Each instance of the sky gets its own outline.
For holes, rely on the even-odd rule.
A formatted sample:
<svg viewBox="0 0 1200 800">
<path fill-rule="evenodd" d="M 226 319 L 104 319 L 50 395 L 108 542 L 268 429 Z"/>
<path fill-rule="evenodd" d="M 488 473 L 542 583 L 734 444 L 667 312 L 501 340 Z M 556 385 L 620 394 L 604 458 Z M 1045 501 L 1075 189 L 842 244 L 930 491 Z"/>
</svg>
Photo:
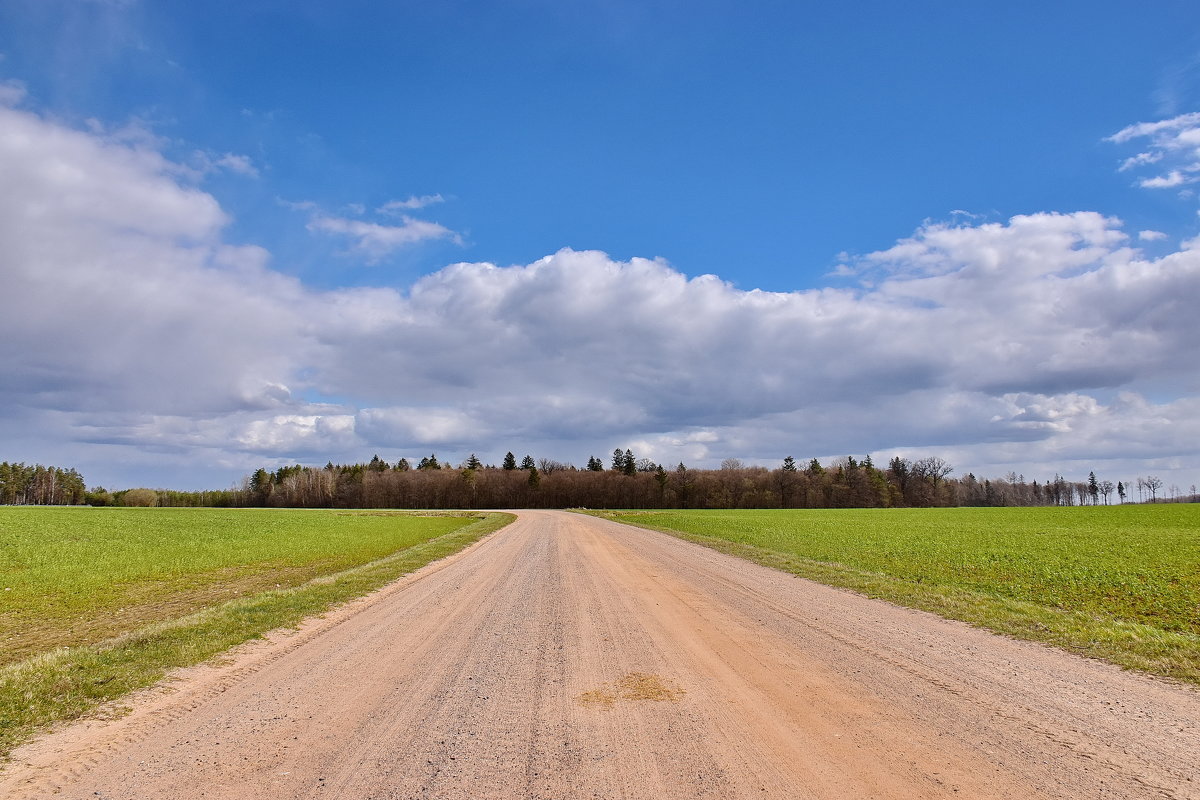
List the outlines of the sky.
<svg viewBox="0 0 1200 800">
<path fill-rule="evenodd" d="M 784 458 L 941 455 L 963 475 L 1126 480 L 1153 474 L 1186 493 L 1200 477 L 1200 19 L 1192 2 L 808 3 L 711 0 L 506 0 L 438 3 L 293 0 L 2 0 L 0 21 L 0 459 L 77 467 L 91 485 L 192 489 L 234 486 L 255 467 L 427 456 L 498 463 L 507 450 L 579 464 L 619 447 L 662 463 L 714 468 L 727 457 L 774 468 Z"/>
</svg>

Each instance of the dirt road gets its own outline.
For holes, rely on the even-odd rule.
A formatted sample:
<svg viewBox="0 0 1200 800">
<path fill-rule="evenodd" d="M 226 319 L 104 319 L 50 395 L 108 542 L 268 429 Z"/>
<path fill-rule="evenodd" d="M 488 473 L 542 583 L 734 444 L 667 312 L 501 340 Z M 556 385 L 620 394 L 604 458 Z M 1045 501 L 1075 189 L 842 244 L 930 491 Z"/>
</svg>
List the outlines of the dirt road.
<svg viewBox="0 0 1200 800">
<path fill-rule="evenodd" d="M 0 796 L 91 798 L 691 798 L 1200 798 L 1200 693 L 801 580 L 659 534 L 574 514 L 522 511 L 517 522 L 466 551 L 289 634 L 242 648 L 224 665 L 200 667 L 134 699 L 134 713 L 116 720 L 75 725 L 23 749 L 0 778 Z"/>
</svg>

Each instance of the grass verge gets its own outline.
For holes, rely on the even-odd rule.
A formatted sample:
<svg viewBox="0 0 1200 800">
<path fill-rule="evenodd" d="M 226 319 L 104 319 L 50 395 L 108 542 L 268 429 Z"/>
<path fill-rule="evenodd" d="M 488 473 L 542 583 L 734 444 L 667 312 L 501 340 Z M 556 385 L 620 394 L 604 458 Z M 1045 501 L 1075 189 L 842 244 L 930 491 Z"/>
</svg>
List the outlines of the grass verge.
<svg viewBox="0 0 1200 800">
<path fill-rule="evenodd" d="M 461 550 L 512 521 L 513 515 L 485 512 L 469 525 L 362 565 L 320 577 L 290 588 L 271 590 L 225 602 L 176 619 L 154 623 L 103 642 L 54 650 L 0 668 L 0 757 L 6 757 L 16 746 L 53 722 L 79 718 L 106 702 L 158 682 L 169 670 L 199 663 L 276 628 L 294 626 L 306 617 L 325 612 L 340 603 L 368 593 L 401 576 Z"/>
<path fill-rule="evenodd" d="M 398 511 L 383 512 L 277 509 L 71 508 L 0 507 L 0 667 L 52 650 L 99 643 L 158 622 L 173 620 L 226 601 L 304 584 L 314 578 L 363 565 L 470 524 L 469 516 Z"/>
<path fill-rule="evenodd" d="M 957 533 L 940 516 L 952 519 L 958 510 L 937 510 L 938 515 L 879 510 L 868 512 L 773 512 L 775 520 L 759 512 L 682 513 L 589 511 L 585 513 L 661 532 L 811 580 L 951 618 L 1017 638 L 1039 642 L 1131 669 L 1200 686 L 1200 605 L 1196 605 L 1194 555 L 1197 532 L 1192 522 L 1166 541 L 1174 541 L 1173 556 L 1183 560 L 1151 578 L 1123 573 L 1106 581 L 1099 565 L 1105 554 L 1088 555 L 1083 549 L 1119 548 L 1119 542 L 1078 539 L 1068 541 L 1061 561 L 1074 568 L 1045 566 L 1055 559 L 1037 544 L 1042 540 L 1032 531 L 1001 537 L 972 533 L 956 542 L 953 554 L 937 546 Z M 799 525 L 783 536 L 778 520 L 804 515 L 824 529 L 810 540 Z M 838 544 L 843 561 L 861 557 L 871 568 L 829 559 L 829 547 L 821 538 L 855 540 L 853 545 Z M 900 544 L 889 529 L 898 517 L 909 530 L 903 534 L 930 542 Z M 1008 520 L 1021 529 L 1021 517 L 990 508 L 992 524 L 1002 530 Z M 1165 607 L 1146 609 L 1140 593 L 1159 601 L 1169 594 Z M 846 533 L 825 531 L 832 518 L 850 524 Z M 1080 519 L 1084 509 L 1058 509 L 1064 520 Z M 1142 588 L 1158 578 L 1174 592 Z M 996 551 L 1008 558 L 1002 569 L 986 566 L 997 561 Z M 1137 570 L 1154 573 L 1154 558 L 1148 558 Z M 978 525 L 974 515 L 958 514 L 965 524 Z M 922 518 L 934 523 L 925 533 L 919 532 Z M 1020 548 L 1025 538 L 1036 540 L 1025 553 Z M 1044 518 L 1034 516 L 1035 527 L 1044 526 Z"/>
</svg>

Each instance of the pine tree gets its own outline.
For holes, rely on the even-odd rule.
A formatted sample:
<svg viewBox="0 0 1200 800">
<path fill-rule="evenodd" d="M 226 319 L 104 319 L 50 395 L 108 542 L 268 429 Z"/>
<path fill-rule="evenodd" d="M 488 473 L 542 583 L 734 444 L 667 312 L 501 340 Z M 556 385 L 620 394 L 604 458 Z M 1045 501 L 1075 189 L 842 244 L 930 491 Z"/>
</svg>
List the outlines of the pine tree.
<svg viewBox="0 0 1200 800">
<path fill-rule="evenodd" d="M 623 473 L 630 476 L 635 475 L 637 471 L 637 463 L 630 449 L 626 449 L 624 453 L 622 469 Z"/>
<path fill-rule="evenodd" d="M 515 470 L 517 466 L 514 454 L 511 451 L 506 453 L 502 463 L 502 468 L 505 470 Z"/>
<path fill-rule="evenodd" d="M 474 452 L 472 453 L 466 463 L 466 469 L 475 470 L 482 468 L 482 464 Z"/>
<path fill-rule="evenodd" d="M 794 458 L 789 455 L 783 461 L 782 469 L 786 472 L 797 472 L 797 467 Z"/>
<path fill-rule="evenodd" d="M 250 482 L 250 487 L 255 493 L 265 494 L 272 484 L 272 475 L 262 468 L 259 468 L 252 474 Z"/>
<path fill-rule="evenodd" d="M 669 477 L 663 466 L 660 463 L 655 470 L 655 480 L 657 481 L 659 488 L 660 496 L 664 495 L 666 490 L 669 479 Z"/>
<path fill-rule="evenodd" d="M 534 460 L 532 456 L 527 454 L 522 460 L 521 465 L 521 469 L 528 470 L 535 469 L 536 465 Z"/>
</svg>

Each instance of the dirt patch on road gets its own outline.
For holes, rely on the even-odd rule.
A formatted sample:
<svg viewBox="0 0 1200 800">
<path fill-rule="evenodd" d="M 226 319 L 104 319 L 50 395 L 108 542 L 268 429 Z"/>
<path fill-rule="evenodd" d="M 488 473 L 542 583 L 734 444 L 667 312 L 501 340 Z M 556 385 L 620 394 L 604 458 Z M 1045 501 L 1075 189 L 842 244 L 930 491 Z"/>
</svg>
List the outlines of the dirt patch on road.
<svg viewBox="0 0 1200 800">
<path fill-rule="evenodd" d="M 608 709 L 613 707 L 618 700 L 632 701 L 677 702 L 684 696 L 685 690 L 666 683 L 657 675 L 639 672 L 630 672 L 615 682 L 581 693 L 577 699 L 581 706 Z"/>
</svg>

